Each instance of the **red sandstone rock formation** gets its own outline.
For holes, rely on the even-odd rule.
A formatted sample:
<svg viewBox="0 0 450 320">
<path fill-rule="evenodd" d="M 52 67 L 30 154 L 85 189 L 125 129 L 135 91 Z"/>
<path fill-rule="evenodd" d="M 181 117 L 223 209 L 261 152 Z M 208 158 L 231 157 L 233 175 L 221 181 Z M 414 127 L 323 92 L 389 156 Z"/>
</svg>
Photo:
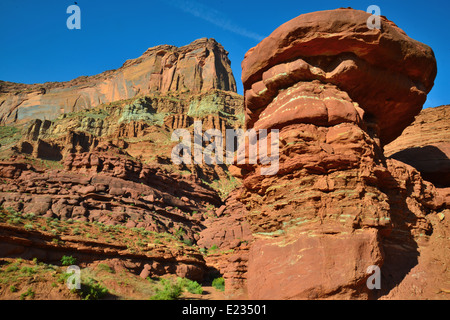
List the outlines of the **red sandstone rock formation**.
<svg viewBox="0 0 450 320">
<path fill-rule="evenodd" d="M 282 25 L 255 47 L 248 51 L 242 64 L 242 80 L 244 85 L 247 113 L 247 125 L 252 128 L 261 117 L 260 113 L 265 109 L 270 110 L 270 104 L 281 90 L 290 88 L 291 93 L 284 93 L 298 99 L 296 111 L 288 110 L 289 105 L 284 105 L 277 113 L 279 120 L 296 118 L 308 123 L 325 124 L 328 110 L 329 124 L 334 124 L 345 121 L 355 122 L 355 110 L 364 109 L 365 120 L 376 121 L 380 131 L 380 140 L 385 144 L 395 139 L 420 111 L 426 99 L 426 95 L 432 88 L 437 69 L 433 51 L 427 46 L 410 38 L 392 22 L 382 17 L 382 29 L 369 30 L 366 25 L 368 14 L 358 10 L 340 9 L 302 15 Z M 335 94 L 327 102 L 327 92 L 323 93 L 319 107 L 314 108 L 314 116 L 322 119 L 310 119 L 311 115 L 306 113 L 309 108 L 302 106 L 302 102 L 310 106 L 314 97 L 308 93 L 316 88 L 304 89 L 301 84 L 293 86 L 300 81 L 314 81 L 336 85 L 341 90 L 344 97 Z M 355 106 L 338 103 L 347 96 L 355 103 Z M 294 93 L 305 93 L 307 96 L 300 95 Z"/>
<path fill-rule="evenodd" d="M 208 251 L 205 260 L 209 266 L 218 270 L 222 275 L 225 280 L 225 288 L 226 292 L 229 296 L 234 298 L 243 296 L 246 297 L 246 287 L 248 258 L 250 243 L 253 241 L 250 226 L 247 221 L 247 211 L 241 202 L 237 201 L 237 191 L 233 191 L 225 201 L 225 204 L 216 210 L 215 215 L 204 222 L 206 228 L 200 233 L 200 237 L 197 243 L 200 247 L 204 248 Z"/>
<path fill-rule="evenodd" d="M 28 85 L 0 82 L 0 123 L 8 123 L 38 118 L 43 119 L 55 119 L 59 114 L 91 108 L 103 103 L 132 98 L 138 95 L 143 95 L 155 92 L 187 91 L 193 93 L 205 92 L 214 89 L 236 92 L 236 86 L 227 53 L 222 46 L 213 39 L 204 39 L 197 40 L 186 46 L 179 48 L 167 45 L 162 45 L 148 49 L 142 56 L 136 59 L 126 61 L 123 66 L 116 70 L 110 70 L 98 75 L 87 77 L 81 77 L 68 82 Z"/>
<path fill-rule="evenodd" d="M 384 148 L 386 156 L 402 161 L 416 168 L 421 174 L 423 178 L 442 188 L 450 188 L 450 106 L 441 106 L 436 108 L 429 108 L 422 111 L 411 125 L 405 129 L 401 136 Z"/>
<path fill-rule="evenodd" d="M 370 14 L 350 9 L 340 9 L 302 15 L 284 24 L 247 53 L 242 64 L 247 127 L 258 129 L 280 129 L 279 172 L 273 176 L 260 175 L 261 165 L 238 165 L 244 178 L 240 198 L 249 212 L 247 216 L 254 238 L 249 251 L 247 281 L 249 297 L 255 299 L 299 299 L 348 298 L 361 299 L 374 298 L 389 293 L 417 263 L 418 246 L 433 237 L 431 218 L 444 207 L 432 184 L 424 181 L 415 169 L 398 161 L 385 159 L 381 146 L 395 139 L 420 111 L 436 75 L 436 62 L 431 48 L 410 38 L 393 23 L 382 17 L 382 30 L 369 30 L 365 24 Z M 372 264 L 382 268 L 382 289 L 373 291 L 366 286 L 367 270 Z M 434 275 L 443 279 L 447 275 Z"/>
</svg>

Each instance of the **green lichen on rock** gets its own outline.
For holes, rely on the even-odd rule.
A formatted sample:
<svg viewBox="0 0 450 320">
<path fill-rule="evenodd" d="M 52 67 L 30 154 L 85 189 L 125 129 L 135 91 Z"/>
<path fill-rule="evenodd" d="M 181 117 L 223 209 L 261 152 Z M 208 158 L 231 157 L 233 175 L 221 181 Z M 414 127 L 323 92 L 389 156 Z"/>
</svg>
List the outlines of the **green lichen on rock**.
<svg viewBox="0 0 450 320">
<path fill-rule="evenodd" d="M 203 96 L 198 96 L 194 97 L 192 101 L 190 102 L 188 112 L 188 116 L 195 117 L 203 117 L 210 114 L 214 114 L 220 111 L 225 112 L 224 108 L 225 104 L 225 100 L 223 96 L 214 94 Z"/>
<path fill-rule="evenodd" d="M 119 122 L 144 121 L 149 123 L 158 125 L 162 125 L 165 117 L 168 113 L 158 113 L 156 109 L 152 105 L 152 100 L 147 97 L 140 97 L 130 104 L 124 106 Z"/>
</svg>

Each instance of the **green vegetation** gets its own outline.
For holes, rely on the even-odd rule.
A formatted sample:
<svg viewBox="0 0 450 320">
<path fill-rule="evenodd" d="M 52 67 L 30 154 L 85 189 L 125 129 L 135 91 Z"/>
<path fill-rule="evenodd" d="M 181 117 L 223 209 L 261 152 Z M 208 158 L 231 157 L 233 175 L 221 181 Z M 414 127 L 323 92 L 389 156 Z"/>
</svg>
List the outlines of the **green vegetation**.
<svg viewBox="0 0 450 320">
<path fill-rule="evenodd" d="M 186 237 L 186 231 L 179 227 L 173 234 L 165 232 L 161 233 L 146 230 L 143 228 L 128 228 L 122 225 L 108 226 L 96 221 L 92 222 L 84 222 L 72 219 L 64 220 L 60 220 L 56 218 L 46 218 L 32 214 L 25 214 L 18 212 L 12 207 L 5 209 L 0 206 L 0 222 L 11 224 L 29 231 L 39 232 L 53 236 L 52 242 L 56 245 L 64 245 L 64 236 L 75 236 L 94 241 L 122 245 L 126 245 L 133 253 L 143 253 L 153 249 L 150 244 L 161 245 L 162 247 L 187 246 L 195 247 L 190 239 Z M 64 258 L 65 263 L 69 263 L 69 258 Z"/>
<path fill-rule="evenodd" d="M 63 169 L 64 165 L 59 161 L 53 160 L 48 160 L 44 159 L 34 158 L 30 156 L 25 156 L 26 162 L 38 168 L 44 168 L 52 170 L 59 169 Z"/>
<path fill-rule="evenodd" d="M 7 267 L 5 271 L 9 273 L 15 272 L 15 271 L 19 270 L 19 266 L 18 268 L 17 264 L 13 264 L 13 265 Z"/>
<path fill-rule="evenodd" d="M 65 282 L 56 282 L 55 280 L 62 275 L 65 274 L 61 268 L 41 262 L 37 262 L 37 259 L 30 260 L 3 258 L 0 261 L 0 288 L 8 288 L 8 294 L 15 299 L 34 299 L 36 292 L 44 292 L 46 287 L 41 285 L 43 283 L 54 283 L 51 288 L 56 288 L 57 292 L 65 288 Z"/>
<path fill-rule="evenodd" d="M 224 278 L 222 277 L 218 278 L 217 278 L 212 281 L 212 286 L 218 290 L 220 291 L 224 291 L 225 289 L 225 285 Z"/>
<path fill-rule="evenodd" d="M 215 243 L 214 245 L 210 246 L 212 247 L 207 250 L 207 254 L 215 254 L 219 248 L 218 247 Z"/>
<path fill-rule="evenodd" d="M 178 228 L 180 229 L 177 229 L 175 233 L 175 237 L 180 238 L 178 239 L 183 239 L 183 237 L 184 237 L 186 233 L 185 232 L 182 228 Z"/>
<path fill-rule="evenodd" d="M 154 300 L 174 300 L 178 299 L 181 295 L 183 290 L 183 287 L 180 281 L 175 281 L 177 282 L 167 279 L 161 279 L 159 284 L 162 284 L 163 288 L 156 288 L 156 294 L 149 299 Z"/>
<path fill-rule="evenodd" d="M 97 269 L 101 271 L 105 271 L 109 273 L 115 273 L 113 269 L 108 265 L 103 263 L 99 263 L 101 264 L 98 264 Z"/>
<path fill-rule="evenodd" d="M 193 294 L 203 294 L 203 289 L 201 285 L 198 282 L 190 280 L 185 278 L 181 281 L 184 288 L 189 292 Z"/>
<path fill-rule="evenodd" d="M 30 288 L 28 288 L 26 292 L 21 294 L 20 296 L 20 300 L 25 300 L 26 297 L 31 297 L 29 298 L 33 299 L 35 295 L 35 292 Z"/>
<path fill-rule="evenodd" d="M 110 116 L 109 112 L 103 108 L 96 107 L 91 109 L 85 110 L 76 111 L 76 112 L 65 113 L 59 116 L 55 121 L 59 121 L 63 119 L 71 119 L 75 118 L 88 119 L 93 119 L 88 121 L 91 121 L 97 119 L 104 119 L 109 116 Z"/>
<path fill-rule="evenodd" d="M 89 234 L 97 236 L 98 240 L 90 240 L 102 244 L 114 238 L 113 245 L 127 246 L 129 250 L 140 254 L 157 249 L 166 251 L 179 250 L 188 245 L 193 247 L 183 253 L 189 258 L 192 249 L 196 252 L 197 248 L 186 236 L 186 230 L 182 228 L 175 229 L 172 235 L 166 232 L 160 233 L 139 228 L 127 228 L 122 225 L 108 226 L 98 222 L 85 222 L 74 219 L 66 220 L 61 220 L 54 218 L 46 218 L 33 214 L 24 214 L 11 207 L 5 209 L 0 206 L 0 223 L 16 223 L 15 227 L 32 230 L 36 234 L 41 233 L 47 236 L 56 245 L 68 245 L 73 237 L 82 237 L 85 241 Z M 81 290 L 72 290 L 72 298 L 77 296 L 82 299 L 101 299 L 107 294 L 129 298 L 178 299 L 185 293 L 202 294 L 203 290 L 199 283 L 187 279 L 167 280 L 156 280 L 152 283 L 147 281 L 143 282 L 137 275 L 115 270 L 107 263 L 100 263 L 94 269 L 84 268 L 81 272 Z M 0 259 L 0 287 L 7 289 L 9 295 L 18 299 L 21 293 L 24 299 L 32 299 L 34 294 L 46 296 L 48 291 L 53 291 L 52 295 L 62 294 L 66 295 L 71 293 L 67 291 L 66 283 L 71 274 L 65 272 L 65 266 L 77 264 L 77 259 L 69 254 L 62 252 L 58 266 L 50 265 L 40 262 L 36 258 L 32 260 L 10 259 Z M 118 282 L 129 283 L 131 287 L 137 290 L 130 292 L 126 286 L 119 285 Z M 45 287 L 40 285 L 46 283 Z"/>
<path fill-rule="evenodd" d="M 164 118 L 167 116 L 167 113 L 158 113 L 152 106 L 152 99 L 148 97 L 140 97 L 135 100 L 130 104 L 127 105 L 123 108 L 121 118 L 120 116 L 119 122 L 141 121 L 145 121 L 153 125 L 163 125 Z"/>
<path fill-rule="evenodd" d="M 214 180 L 210 183 L 204 180 L 201 181 L 213 189 L 217 191 L 222 199 L 224 199 L 228 196 L 230 192 L 234 190 L 241 185 L 241 181 L 240 183 L 236 178 L 232 176 L 228 173 L 228 178 L 226 179 Z"/>
<path fill-rule="evenodd" d="M 174 300 L 179 299 L 184 291 L 189 292 L 193 294 L 203 294 L 203 288 L 198 282 L 183 278 L 178 277 L 177 279 L 160 279 L 159 284 L 155 288 L 155 294 L 149 299 L 154 300 Z"/>
<path fill-rule="evenodd" d="M 206 116 L 210 114 L 218 114 L 223 108 L 225 104 L 224 97 L 219 96 L 215 94 L 210 94 L 210 95 L 198 97 L 194 97 L 189 106 L 188 115 L 192 117 L 202 117 Z"/>
<path fill-rule="evenodd" d="M 28 267 L 25 266 L 21 268 L 20 271 L 23 275 L 30 276 L 36 273 L 38 271 L 34 268 L 30 267 Z"/>
<path fill-rule="evenodd" d="M 91 278 L 89 278 L 86 282 L 82 282 L 81 285 L 81 289 L 79 290 L 74 289 L 74 292 L 78 294 L 82 299 L 87 300 L 99 300 L 106 296 L 109 292 L 107 288 L 106 288 L 100 284 L 95 280 Z"/>
<path fill-rule="evenodd" d="M 11 126 L 2 126 L 4 125 L 0 126 L 0 146 L 9 145 L 13 144 L 20 140 L 22 136 L 21 132 L 18 128 Z"/>
<path fill-rule="evenodd" d="M 71 256 L 64 256 L 61 258 L 61 262 L 63 266 L 67 266 L 74 265 L 76 262 L 76 258 L 75 258 Z"/>
</svg>

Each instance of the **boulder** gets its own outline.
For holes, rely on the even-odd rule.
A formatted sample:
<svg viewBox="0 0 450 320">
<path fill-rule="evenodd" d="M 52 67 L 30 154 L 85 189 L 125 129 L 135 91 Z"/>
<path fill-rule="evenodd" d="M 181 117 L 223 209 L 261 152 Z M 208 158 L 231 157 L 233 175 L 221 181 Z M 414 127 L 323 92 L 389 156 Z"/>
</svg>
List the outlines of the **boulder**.
<svg viewBox="0 0 450 320">
<path fill-rule="evenodd" d="M 375 121 L 379 127 L 381 143 L 386 144 L 397 138 L 420 111 L 433 84 L 437 71 L 437 66 L 433 51 L 430 47 L 409 37 L 391 21 L 381 16 L 381 29 L 368 29 L 367 21 L 371 14 L 365 12 L 351 9 L 338 9 L 304 14 L 287 22 L 278 28 L 256 46 L 248 51 L 242 63 L 242 80 L 244 87 L 247 112 L 246 125 L 251 128 L 260 117 L 260 113 L 268 107 L 281 90 L 295 90 L 290 87 L 300 81 L 311 81 L 315 80 L 336 85 L 349 96 L 356 106 L 364 110 L 365 118 Z M 350 105 L 341 105 L 340 95 L 332 95 L 329 102 L 325 98 L 329 96 L 325 91 L 322 98 L 314 108 L 315 122 L 320 125 L 327 119 L 320 117 L 318 112 L 324 112 L 324 105 L 328 106 L 332 102 L 340 112 L 355 114 Z M 301 89 L 307 97 L 299 96 L 299 103 L 293 102 L 300 108 L 302 101 L 315 99 Z M 300 117 L 313 116 L 305 114 L 308 108 L 299 113 Z M 282 105 L 280 113 L 288 106 Z"/>
</svg>

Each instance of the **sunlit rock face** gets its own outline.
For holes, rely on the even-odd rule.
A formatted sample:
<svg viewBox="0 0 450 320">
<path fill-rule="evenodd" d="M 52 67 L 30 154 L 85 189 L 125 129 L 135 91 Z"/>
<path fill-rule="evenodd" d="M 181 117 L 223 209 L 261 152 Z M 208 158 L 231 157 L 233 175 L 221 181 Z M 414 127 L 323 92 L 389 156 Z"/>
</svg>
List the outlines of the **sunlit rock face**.
<svg viewBox="0 0 450 320">
<path fill-rule="evenodd" d="M 116 70 L 112 70 L 93 76 L 78 78 L 68 82 L 59 83 L 55 82 L 38 85 L 28 85 L 5 82 L 0 82 L 0 123 L 8 123 L 38 118 L 51 120 L 57 118 L 59 114 L 77 111 L 94 107 L 100 104 L 132 98 L 136 96 L 159 92 L 164 94 L 168 92 L 183 92 L 198 93 L 205 92 L 215 89 L 236 92 L 236 84 L 231 69 L 227 51 L 213 39 L 204 38 L 182 47 L 162 45 L 148 49 L 142 56 L 136 59 L 126 61 L 123 66 Z"/>
<path fill-rule="evenodd" d="M 416 170 L 398 161 L 385 159 L 382 146 L 395 139 L 420 111 L 432 86 L 437 70 L 433 52 L 429 47 L 410 38 L 393 23 L 382 17 L 380 30 L 367 28 L 368 13 L 351 9 L 339 9 L 302 15 L 284 24 L 246 54 L 242 67 L 247 129 L 279 129 L 279 169 L 276 175 L 269 176 L 261 175 L 261 163 L 236 165 L 245 185 L 239 198 L 249 212 L 247 216 L 254 239 L 249 252 L 247 281 L 250 298 L 261 299 L 372 298 L 389 291 L 410 269 L 418 255 L 417 243 L 419 235 L 429 235 L 433 231 L 426 215 L 442 206 L 433 185 L 423 181 Z M 372 266 L 382 267 L 384 291 L 372 291 L 367 286 L 368 268 Z"/>
</svg>

